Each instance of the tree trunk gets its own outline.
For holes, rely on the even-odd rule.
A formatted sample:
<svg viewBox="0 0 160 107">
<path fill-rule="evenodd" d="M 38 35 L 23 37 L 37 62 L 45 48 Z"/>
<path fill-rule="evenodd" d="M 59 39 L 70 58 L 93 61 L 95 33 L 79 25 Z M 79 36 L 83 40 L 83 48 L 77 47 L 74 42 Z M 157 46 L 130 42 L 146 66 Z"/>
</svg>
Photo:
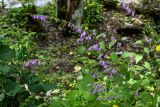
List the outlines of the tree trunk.
<svg viewBox="0 0 160 107">
<path fill-rule="evenodd" d="M 80 27 L 81 23 L 82 16 L 83 12 L 83 0 L 57 0 L 57 17 L 62 20 L 67 20 L 65 21 L 70 22 L 74 25 L 78 27 Z"/>
</svg>

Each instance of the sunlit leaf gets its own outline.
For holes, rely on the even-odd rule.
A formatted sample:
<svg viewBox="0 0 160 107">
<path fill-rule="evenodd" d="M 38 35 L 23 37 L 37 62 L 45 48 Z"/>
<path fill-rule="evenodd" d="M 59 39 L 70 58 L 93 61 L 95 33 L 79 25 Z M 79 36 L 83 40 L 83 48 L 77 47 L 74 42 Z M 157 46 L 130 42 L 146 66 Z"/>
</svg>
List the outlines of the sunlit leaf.
<svg viewBox="0 0 160 107">
<path fill-rule="evenodd" d="M 136 54 L 135 56 L 136 64 L 143 59 L 143 56 L 140 54 Z"/>
<path fill-rule="evenodd" d="M 146 62 L 145 61 L 144 66 L 145 68 L 149 70 L 151 70 L 151 66 L 150 63 Z"/>
</svg>

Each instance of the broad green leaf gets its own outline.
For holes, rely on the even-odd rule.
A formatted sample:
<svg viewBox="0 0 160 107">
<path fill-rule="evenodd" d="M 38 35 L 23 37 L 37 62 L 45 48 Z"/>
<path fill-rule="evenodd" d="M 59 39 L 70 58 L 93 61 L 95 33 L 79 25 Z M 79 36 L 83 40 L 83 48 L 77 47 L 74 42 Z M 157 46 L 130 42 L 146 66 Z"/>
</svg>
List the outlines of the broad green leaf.
<svg viewBox="0 0 160 107">
<path fill-rule="evenodd" d="M 86 75 L 78 84 L 79 91 L 80 90 L 88 91 L 89 89 L 90 88 L 86 86 L 89 84 L 92 84 L 94 81 L 93 77 L 90 75 Z"/>
<path fill-rule="evenodd" d="M 47 92 L 49 90 L 54 90 L 56 87 L 56 85 L 52 83 L 42 83 L 42 87 L 45 92 Z"/>
<path fill-rule="evenodd" d="M 86 52 L 86 47 L 84 46 L 80 46 L 78 49 L 78 53 L 82 54 Z"/>
<path fill-rule="evenodd" d="M 10 70 L 10 69 L 7 65 L 1 64 L 0 65 L 0 74 L 5 74 L 9 72 Z"/>
<path fill-rule="evenodd" d="M 130 79 L 130 71 L 128 71 L 128 65 L 126 63 L 122 63 L 120 67 L 120 72 L 124 74 L 127 81 Z"/>
<path fill-rule="evenodd" d="M 48 106 L 50 107 L 65 107 L 59 102 L 55 102 L 55 101 L 51 103 L 52 104 Z"/>
<path fill-rule="evenodd" d="M 144 52 L 148 53 L 146 54 L 149 55 L 149 49 L 145 47 L 144 50 Z"/>
<path fill-rule="evenodd" d="M 136 54 L 135 56 L 136 64 L 143 59 L 143 56 L 140 54 Z"/>
<path fill-rule="evenodd" d="M 1 93 L 0 96 L 0 103 L 4 98 L 4 93 Z"/>
<path fill-rule="evenodd" d="M 10 81 L 9 83 L 9 80 L 6 86 L 4 86 L 5 91 L 6 89 L 6 94 L 9 96 L 14 96 L 21 91 L 20 85 L 15 82 Z"/>
<path fill-rule="evenodd" d="M 132 52 L 124 52 L 124 55 L 123 53 L 122 58 L 127 58 L 136 54 Z"/>
<path fill-rule="evenodd" d="M 113 63 L 114 61 L 115 63 L 118 61 L 118 57 L 116 53 L 111 53 L 110 57 Z"/>
<path fill-rule="evenodd" d="M 127 88 L 123 87 L 119 87 L 118 91 L 119 89 L 119 92 L 117 94 L 122 97 L 128 100 L 130 99 L 130 90 Z"/>
<path fill-rule="evenodd" d="M 150 83 L 149 79 L 143 79 L 141 83 L 142 86 L 147 87 L 145 86 L 150 86 Z"/>
<path fill-rule="evenodd" d="M 130 78 L 130 79 L 127 83 L 131 85 L 135 84 L 137 81 L 132 78 Z"/>
<path fill-rule="evenodd" d="M 142 45 L 143 43 L 143 41 L 142 40 L 138 40 L 133 44 L 137 45 L 138 44 Z"/>
<path fill-rule="evenodd" d="M 86 98 L 84 99 L 88 101 L 92 101 L 96 100 L 96 96 L 95 98 L 94 94 L 92 94 L 87 91 L 82 91 L 83 95 L 83 97 Z"/>
<path fill-rule="evenodd" d="M 142 66 L 136 65 L 134 65 L 129 68 L 131 71 L 140 71 L 144 70 L 144 67 Z"/>
<path fill-rule="evenodd" d="M 15 51 L 11 49 L 7 46 L 3 45 L 0 45 L 0 59 L 3 60 L 9 60 L 13 58 L 14 56 L 15 58 Z"/>
<path fill-rule="evenodd" d="M 146 62 L 145 61 L 144 66 L 145 68 L 149 70 L 151 70 L 151 68 L 150 63 Z"/>
<path fill-rule="evenodd" d="M 103 50 L 107 50 L 106 49 L 104 41 L 101 41 L 99 44 L 101 49 Z"/>
<path fill-rule="evenodd" d="M 153 91 L 152 92 L 154 91 L 154 87 L 152 86 L 148 86 L 145 88 L 149 91 Z"/>
<path fill-rule="evenodd" d="M 81 94 L 79 90 L 73 90 L 71 91 L 67 94 L 66 98 L 72 101 L 76 101 L 79 97 Z"/>
<path fill-rule="evenodd" d="M 157 98 L 157 102 L 159 102 L 160 104 L 160 94 Z"/>
<path fill-rule="evenodd" d="M 145 92 L 143 92 L 140 96 L 141 101 L 145 104 L 149 103 L 149 102 L 152 98 L 153 97 L 149 94 L 151 93 Z"/>
</svg>

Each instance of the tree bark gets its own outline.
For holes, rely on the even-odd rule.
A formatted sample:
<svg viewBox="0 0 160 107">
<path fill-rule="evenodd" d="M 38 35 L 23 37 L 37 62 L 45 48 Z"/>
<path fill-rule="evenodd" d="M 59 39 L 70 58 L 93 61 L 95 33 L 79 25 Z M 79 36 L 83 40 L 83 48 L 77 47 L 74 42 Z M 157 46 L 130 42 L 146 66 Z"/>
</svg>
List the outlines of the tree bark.
<svg viewBox="0 0 160 107">
<path fill-rule="evenodd" d="M 67 20 L 65 21 L 70 22 L 74 25 L 80 27 L 81 23 L 82 16 L 83 12 L 83 0 L 57 0 L 57 17 L 62 20 Z"/>
</svg>

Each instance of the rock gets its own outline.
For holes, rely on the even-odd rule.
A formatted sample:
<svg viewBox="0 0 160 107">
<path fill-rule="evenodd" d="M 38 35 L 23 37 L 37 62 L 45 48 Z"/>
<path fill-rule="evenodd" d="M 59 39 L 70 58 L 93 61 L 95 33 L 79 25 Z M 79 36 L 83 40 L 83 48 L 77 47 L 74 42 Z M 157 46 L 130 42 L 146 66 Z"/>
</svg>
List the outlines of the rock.
<svg viewBox="0 0 160 107">
<path fill-rule="evenodd" d="M 141 26 L 145 24 L 139 19 L 137 18 L 132 18 L 132 20 L 131 20 L 133 23 L 133 25 Z"/>
</svg>

